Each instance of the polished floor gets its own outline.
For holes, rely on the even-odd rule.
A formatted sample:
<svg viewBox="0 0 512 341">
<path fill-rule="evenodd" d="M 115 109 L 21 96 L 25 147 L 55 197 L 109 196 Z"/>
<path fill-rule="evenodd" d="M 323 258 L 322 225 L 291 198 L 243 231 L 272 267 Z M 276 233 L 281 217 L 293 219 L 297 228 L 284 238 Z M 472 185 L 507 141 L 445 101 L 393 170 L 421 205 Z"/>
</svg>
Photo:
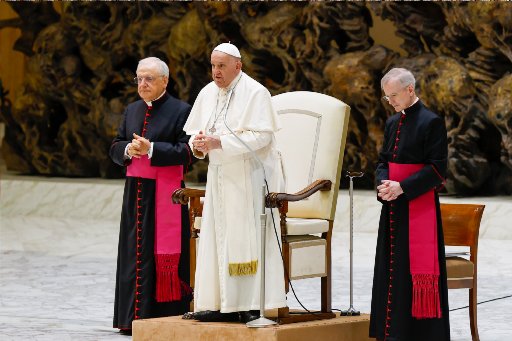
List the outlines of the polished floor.
<svg viewBox="0 0 512 341">
<path fill-rule="evenodd" d="M 11 175 L 3 173 L 0 180 L 0 340 L 130 340 L 111 327 L 113 304 L 117 241 L 123 182 L 119 180 L 42 178 Z M 478 315 L 480 338 L 484 341 L 500 341 L 512 338 L 512 268 L 510 261 L 512 254 L 512 197 L 460 198 L 442 197 L 443 202 L 476 202 L 486 204 L 481 228 L 479 254 L 479 278 Z M 372 191 L 354 191 L 354 280 L 353 297 L 354 307 L 362 312 L 369 312 L 377 223 L 380 204 L 375 200 Z M 346 310 L 349 306 L 349 197 L 345 190 L 340 192 L 333 239 L 333 308 Z M 470 340 L 467 300 L 467 290 L 450 290 L 450 314 L 452 340 Z M 303 280 L 294 282 L 295 291 L 302 304 L 309 309 L 318 309 L 319 280 Z M 289 293 L 289 305 L 293 308 L 301 308 L 296 299 Z"/>
</svg>

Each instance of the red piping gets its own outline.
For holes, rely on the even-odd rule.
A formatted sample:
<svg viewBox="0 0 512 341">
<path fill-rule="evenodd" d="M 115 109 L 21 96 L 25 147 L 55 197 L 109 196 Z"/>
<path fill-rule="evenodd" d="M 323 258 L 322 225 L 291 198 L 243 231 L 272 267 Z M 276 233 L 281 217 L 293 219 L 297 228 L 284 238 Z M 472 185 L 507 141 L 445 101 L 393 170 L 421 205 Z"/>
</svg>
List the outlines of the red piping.
<svg viewBox="0 0 512 341">
<path fill-rule="evenodd" d="M 389 234 L 390 248 L 390 260 L 388 290 L 386 310 L 386 315 L 384 335 L 384 340 L 386 340 L 389 335 L 389 329 L 391 325 L 391 318 L 390 314 L 392 310 L 391 306 L 392 304 L 392 288 L 393 278 L 392 274 L 394 270 L 393 266 L 394 260 L 394 256 L 395 252 L 393 252 L 395 247 L 394 243 L 395 237 L 394 235 L 396 219 L 394 219 L 394 204 L 392 201 L 390 204 L 390 230 Z M 406 116 L 405 114 L 402 114 L 399 123 L 396 134 L 395 143 L 393 150 L 393 156 L 392 158 L 394 162 L 397 156 L 396 152 L 398 148 L 399 136 L 401 127 Z"/>
<path fill-rule="evenodd" d="M 142 239 L 142 223 L 141 218 L 142 214 L 141 210 L 142 206 L 140 202 L 142 198 L 142 185 L 141 178 L 137 178 L 137 194 L 136 217 L 136 266 L 135 291 L 134 314 L 134 319 L 139 319 L 139 304 L 141 300 L 139 289 L 140 269 L 141 259 L 140 259 L 142 248 L 140 242 Z M 148 119 L 150 118 L 150 111 L 152 107 L 150 105 L 146 112 L 142 131 L 141 136 L 144 137 L 147 130 Z"/>
</svg>

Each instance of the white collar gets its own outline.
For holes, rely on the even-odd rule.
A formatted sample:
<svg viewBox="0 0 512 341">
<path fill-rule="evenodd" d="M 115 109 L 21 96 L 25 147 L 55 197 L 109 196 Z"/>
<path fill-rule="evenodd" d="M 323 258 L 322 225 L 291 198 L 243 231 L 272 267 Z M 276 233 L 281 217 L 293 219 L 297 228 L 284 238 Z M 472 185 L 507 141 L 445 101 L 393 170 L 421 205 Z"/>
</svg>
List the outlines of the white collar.
<svg viewBox="0 0 512 341">
<path fill-rule="evenodd" d="M 161 95 L 151 101 L 145 101 L 145 103 L 146 103 L 148 107 L 152 107 L 152 102 L 153 102 L 161 98 L 166 92 L 166 90 L 164 90 Z"/>
<path fill-rule="evenodd" d="M 410 108 L 411 107 L 419 101 L 419 97 L 416 96 L 416 98 L 412 104 L 408 107 L 406 109 Z M 402 114 L 406 115 L 405 108 L 403 111 L 402 109 Z"/>
</svg>

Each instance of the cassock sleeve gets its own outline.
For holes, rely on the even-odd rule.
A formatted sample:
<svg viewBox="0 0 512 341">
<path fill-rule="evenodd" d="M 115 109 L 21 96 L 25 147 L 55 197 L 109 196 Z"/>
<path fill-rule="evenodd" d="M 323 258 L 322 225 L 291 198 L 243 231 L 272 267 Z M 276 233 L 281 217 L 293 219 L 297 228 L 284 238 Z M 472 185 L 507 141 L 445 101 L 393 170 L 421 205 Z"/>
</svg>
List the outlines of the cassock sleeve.
<svg viewBox="0 0 512 341">
<path fill-rule="evenodd" d="M 424 148 L 425 154 L 424 166 L 421 170 L 405 179 L 400 183 L 403 190 L 409 200 L 411 200 L 442 184 L 446 176 L 447 160 L 447 134 L 443 118 L 438 116 L 430 121 L 427 127 L 427 131 L 424 141 L 417 141 L 424 144 L 419 148 Z"/>
<path fill-rule="evenodd" d="M 187 166 L 192 163 L 192 154 L 188 145 L 189 137 L 183 129 L 189 115 L 191 107 L 187 105 L 188 106 L 181 106 L 178 111 L 178 117 L 175 127 L 175 132 L 178 136 L 176 143 L 154 141 L 153 154 L 151 159 L 151 166 L 163 166 L 182 165 Z"/>
<path fill-rule="evenodd" d="M 126 147 L 130 141 L 126 137 L 126 122 L 128 110 L 126 108 L 123 116 L 123 120 L 121 124 L 118 129 L 117 135 L 112 142 L 110 147 L 109 154 L 114 163 L 119 164 L 117 165 L 123 166 L 128 165 L 132 161 L 129 159 L 125 159 L 124 154 Z"/>
<path fill-rule="evenodd" d="M 272 140 L 272 132 L 265 132 L 245 131 L 236 133 L 240 140 L 235 137 L 232 134 L 220 136 L 221 141 L 222 149 L 225 155 L 232 156 L 238 155 L 250 152 L 246 146 L 240 141 L 241 140 L 246 144 L 254 151 L 262 148 L 268 145 Z"/>
</svg>

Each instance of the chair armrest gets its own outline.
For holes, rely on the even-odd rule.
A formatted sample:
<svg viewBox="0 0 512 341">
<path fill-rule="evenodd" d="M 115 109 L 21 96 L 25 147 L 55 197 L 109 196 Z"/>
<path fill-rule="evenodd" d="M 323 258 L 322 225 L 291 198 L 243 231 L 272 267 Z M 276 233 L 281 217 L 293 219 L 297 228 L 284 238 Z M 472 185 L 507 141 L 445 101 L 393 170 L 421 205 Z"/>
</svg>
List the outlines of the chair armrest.
<svg viewBox="0 0 512 341">
<path fill-rule="evenodd" d="M 172 202 L 176 204 L 180 204 L 184 205 L 188 204 L 190 199 L 193 198 L 200 198 L 205 196 L 205 190 L 186 188 L 179 188 L 174 191 L 172 195 Z"/>
<path fill-rule="evenodd" d="M 294 194 L 282 193 L 271 192 L 266 196 L 265 203 L 267 208 L 277 208 L 281 207 L 283 202 L 290 202 L 299 201 L 310 196 L 318 191 L 330 191 L 333 183 L 329 180 L 317 180 L 300 191 Z"/>
<path fill-rule="evenodd" d="M 172 195 L 172 202 L 176 204 L 188 205 L 190 201 L 189 215 L 191 234 L 192 239 L 198 238 L 199 229 L 196 229 L 196 218 L 201 217 L 202 215 L 202 210 L 203 206 L 200 199 L 205 196 L 205 190 L 194 189 L 188 188 L 179 188 L 174 191 Z"/>
</svg>

